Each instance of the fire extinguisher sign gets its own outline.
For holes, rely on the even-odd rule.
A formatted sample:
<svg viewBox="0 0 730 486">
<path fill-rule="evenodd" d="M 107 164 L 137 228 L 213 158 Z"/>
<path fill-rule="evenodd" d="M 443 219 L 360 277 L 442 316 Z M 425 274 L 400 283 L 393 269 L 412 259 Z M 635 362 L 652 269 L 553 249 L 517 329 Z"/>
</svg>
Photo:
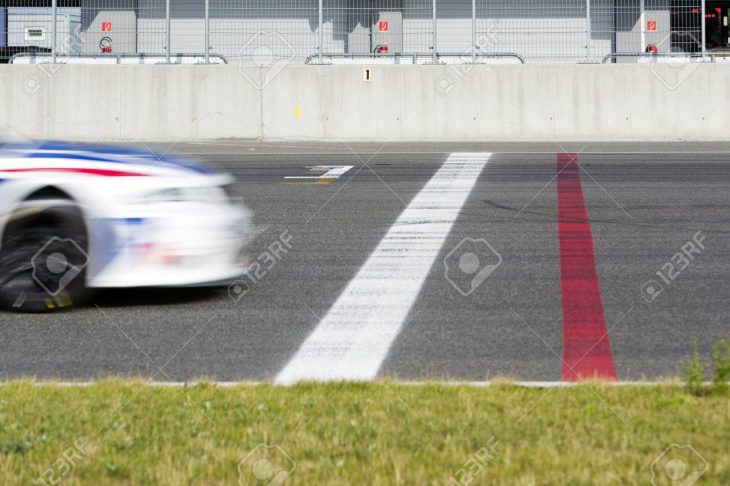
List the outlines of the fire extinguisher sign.
<svg viewBox="0 0 730 486">
<path fill-rule="evenodd" d="M 647 31 L 648 31 L 652 32 L 657 31 L 657 21 L 655 20 L 651 20 L 647 21 Z"/>
<path fill-rule="evenodd" d="M 378 32 L 385 33 L 389 32 L 389 22 L 386 20 L 381 20 L 379 21 L 378 22 Z"/>
<path fill-rule="evenodd" d="M 112 32 L 112 22 L 102 22 L 101 27 L 101 31 L 105 33 L 110 32 Z"/>
</svg>

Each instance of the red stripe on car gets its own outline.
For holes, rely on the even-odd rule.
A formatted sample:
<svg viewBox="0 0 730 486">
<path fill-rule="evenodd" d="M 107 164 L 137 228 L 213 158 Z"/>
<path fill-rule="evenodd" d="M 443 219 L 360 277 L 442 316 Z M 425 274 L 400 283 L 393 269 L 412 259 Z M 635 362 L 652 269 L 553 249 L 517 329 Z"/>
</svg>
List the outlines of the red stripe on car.
<svg viewBox="0 0 730 486">
<path fill-rule="evenodd" d="M 52 168 L 34 168 L 10 169 L 0 170 L 0 172 L 13 173 L 38 172 L 52 172 L 75 173 L 108 177 L 139 177 L 148 176 L 148 174 L 134 172 L 100 169 L 78 168 L 60 168 L 54 167 Z"/>
</svg>

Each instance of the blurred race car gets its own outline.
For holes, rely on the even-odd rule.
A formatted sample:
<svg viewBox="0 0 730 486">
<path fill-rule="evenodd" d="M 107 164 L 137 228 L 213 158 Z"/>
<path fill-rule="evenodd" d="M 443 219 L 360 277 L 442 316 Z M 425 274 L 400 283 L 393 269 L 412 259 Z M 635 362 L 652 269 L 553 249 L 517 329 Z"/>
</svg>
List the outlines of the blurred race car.
<svg viewBox="0 0 730 486">
<path fill-rule="evenodd" d="M 91 289 L 158 286 L 225 285 L 244 272 L 241 255 L 245 234 L 249 225 L 250 213 L 230 192 L 232 177 L 195 162 L 141 150 L 51 142 L 0 142 L 0 306 L 20 311 L 40 312 L 57 310 L 87 301 Z"/>
</svg>

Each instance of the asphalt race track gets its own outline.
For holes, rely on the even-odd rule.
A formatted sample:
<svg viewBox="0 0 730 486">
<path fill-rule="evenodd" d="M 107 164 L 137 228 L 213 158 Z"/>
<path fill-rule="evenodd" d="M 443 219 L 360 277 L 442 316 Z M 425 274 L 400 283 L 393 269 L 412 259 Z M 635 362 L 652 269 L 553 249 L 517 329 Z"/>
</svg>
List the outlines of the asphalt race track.
<svg viewBox="0 0 730 486">
<path fill-rule="evenodd" d="M 390 377 L 403 380 L 445 379 L 479 381 L 504 376 L 526 381 L 558 381 L 592 374 L 622 380 L 658 379 L 676 374 L 679 361 L 691 354 L 695 336 L 706 356 L 712 340 L 730 331 L 730 146 L 697 144 L 437 145 L 333 145 L 232 143 L 208 144 L 156 144 L 155 149 L 196 155 L 232 172 L 238 180 L 235 189 L 255 213 L 255 234 L 251 236 L 250 257 L 258 261 L 272 244 L 284 238 L 292 246 L 243 290 L 175 289 L 107 291 L 98 294 L 95 305 L 53 315 L 0 314 L 0 371 L 4 380 L 28 377 L 78 381 L 119 375 L 178 381 L 200 378 L 231 381 Z M 318 177 L 331 169 L 308 170 L 315 166 L 352 166 L 324 179 Z"/>
</svg>

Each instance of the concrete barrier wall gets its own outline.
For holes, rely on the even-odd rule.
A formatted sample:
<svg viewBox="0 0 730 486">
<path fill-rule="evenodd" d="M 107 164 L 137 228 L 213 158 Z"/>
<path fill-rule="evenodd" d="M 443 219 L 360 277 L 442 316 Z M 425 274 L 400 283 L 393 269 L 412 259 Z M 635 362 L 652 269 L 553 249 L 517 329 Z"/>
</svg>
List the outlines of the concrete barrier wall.
<svg viewBox="0 0 730 486">
<path fill-rule="evenodd" d="M 730 140 L 730 65 L 710 64 L 620 64 L 616 65 L 555 65 L 315 66 L 292 65 L 268 70 L 233 66 L 162 66 L 0 65 L 0 124 L 30 137 L 84 140 L 192 141 L 221 139 L 411 141 L 598 140 Z M 370 69 L 371 81 L 364 81 L 364 69 Z"/>
</svg>

